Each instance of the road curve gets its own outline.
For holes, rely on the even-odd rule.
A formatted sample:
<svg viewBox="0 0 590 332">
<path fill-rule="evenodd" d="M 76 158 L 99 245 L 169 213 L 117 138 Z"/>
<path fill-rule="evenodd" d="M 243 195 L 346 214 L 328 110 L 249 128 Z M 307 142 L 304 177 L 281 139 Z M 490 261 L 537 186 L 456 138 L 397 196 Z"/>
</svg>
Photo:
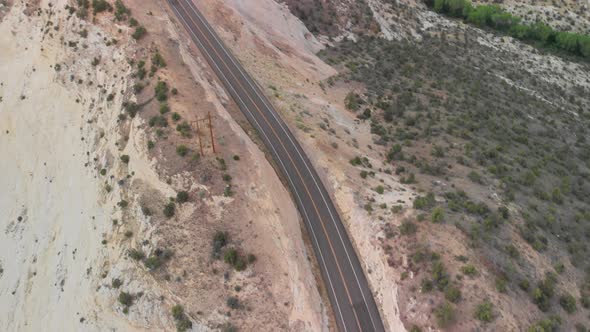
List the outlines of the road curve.
<svg viewBox="0 0 590 332">
<path fill-rule="evenodd" d="M 340 331 L 352 332 L 357 331 L 384 331 L 384 326 L 374 299 L 358 258 L 329 195 L 302 148 L 255 81 L 246 72 L 237 60 L 226 47 L 191 0 L 167 0 L 178 19 L 205 57 L 211 67 L 249 121 L 257 130 L 272 156 L 287 179 L 309 234 L 335 315 L 336 322 Z"/>
</svg>

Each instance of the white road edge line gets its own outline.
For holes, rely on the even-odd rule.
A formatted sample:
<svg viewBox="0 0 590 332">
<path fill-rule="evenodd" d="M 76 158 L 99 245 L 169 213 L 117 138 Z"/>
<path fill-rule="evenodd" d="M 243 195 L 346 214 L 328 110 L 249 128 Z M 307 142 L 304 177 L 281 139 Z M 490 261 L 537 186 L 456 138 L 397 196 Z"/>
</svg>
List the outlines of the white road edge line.
<svg viewBox="0 0 590 332">
<path fill-rule="evenodd" d="M 256 119 L 252 114 L 246 105 L 225 75 L 213 59 L 207 50 L 192 30 L 187 22 L 173 4 L 170 6 L 177 12 L 179 16 L 188 28 L 188 29 L 200 45 L 215 66 L 231 88 L 240 101 L 240 102 L 248 112 L 265 138 L 268 142 L 278 159 L 293 188 L 296 188 L 285 166 L 279 156 L 272 143 Z M 311 230 L 322 261 L 331 289 L 335 299 L 337 298 L 324 258 L 320 248 L 318 240 L 304 205 L 297 191 L 295 189 L 294 191 L 304 211 L 305 216 Z M 338 300 L 336 300 L 341 322 L 344 327 L 345 331 L 348 331 L 338 302 Z"/>
</svg>

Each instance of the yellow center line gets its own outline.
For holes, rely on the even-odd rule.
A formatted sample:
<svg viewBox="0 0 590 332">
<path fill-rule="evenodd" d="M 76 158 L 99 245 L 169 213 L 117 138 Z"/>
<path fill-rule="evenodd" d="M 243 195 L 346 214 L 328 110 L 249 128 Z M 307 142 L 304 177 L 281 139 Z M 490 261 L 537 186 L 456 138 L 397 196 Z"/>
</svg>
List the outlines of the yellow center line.
<svg viewBox="0 0 590 332">
<path fill-rule="evenodd" d="M 259 108 L 256 102 L 252 98 L 249 93 L 245 93 L 248 98 L 254 106 L 258 113 L 262 116 L 287 155 L 297 173 L 297 174 L 301 181 L 319 219 L 324 233 L 328 242 L 330 249 L 336 263 L 339 274 L 342 281 L 357 324 L 360 332 L 362 330 L 358 316 L 352 302 L 352 299 L 346 282 L 343 275 L 338 259 L 327 231 L 324 224 L 324 221 L 314 200 L 304 179 L 287 149 L 280 137 L 264 113 Z M 217 51 L 212 43 L 200 27 L 198 23 L 194 21 L 191 15 L 187 13 L 188 17 L 194 24 L 209 45 L 216 54 L 224 66 L 233 77 L 244 92 L 247 91 L 238 78 L 230 68 L 221 55 Z M 182 8 L 186 11 L 185 7 L 181 5 Z"/>
</svg>

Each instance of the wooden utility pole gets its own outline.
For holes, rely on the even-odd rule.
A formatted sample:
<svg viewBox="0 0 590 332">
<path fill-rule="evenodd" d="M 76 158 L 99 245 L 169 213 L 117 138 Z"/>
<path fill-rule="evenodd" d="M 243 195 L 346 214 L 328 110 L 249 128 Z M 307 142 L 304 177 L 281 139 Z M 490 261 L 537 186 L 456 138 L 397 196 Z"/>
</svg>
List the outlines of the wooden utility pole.
<svg viewBox="0 0 590 332">
<path fill-rule="evenodd" d="M 194 121 L 196 124 L 197 130 L 197 134 L 200 147 L 201 157 L 204 154 L 203 147 L 202 143 L 200 130 L 199 127 L 199 121 Z"/>
<path fill-rule="evenodd" d="M 211 115 L 209 111 L 208 113 L 208 117 L 210 132 L 212 147 L 214 153 L 216 153 L 215 144 L 214 142 L 213 129 L 211 118 Z"/>
<path fill-rule="evenodd" d="M 199 126 L 200 121 L 201 122 L 208 122 L 207 126 L 208 125 L 210 133 L 211 145 L 214 154 L 216 151 L 215 142 L 214 138 L 212 121 L 212 117 L 210 113 L 208 113 L 206 117 L 192 121 L 191 123 L 196 125 L 197 130 L 197 134 L 199 142 L 200 152 L 201 150 L 201 155 L 204 155 L 204 151 L 200 128 L 203 126 Z"/>
</svg>

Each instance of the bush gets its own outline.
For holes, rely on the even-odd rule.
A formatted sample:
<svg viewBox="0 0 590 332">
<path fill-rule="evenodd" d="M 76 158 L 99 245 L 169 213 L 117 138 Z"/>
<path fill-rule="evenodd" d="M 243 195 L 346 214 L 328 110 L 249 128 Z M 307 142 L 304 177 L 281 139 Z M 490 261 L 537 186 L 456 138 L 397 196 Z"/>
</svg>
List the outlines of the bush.
<svg viewBox="0 0 590 332">
<path fill-rule="evenodd" d="M 425 293 L 432 291 L 433 288 L 433 284 L 431 280 L 424 278 L 426 279 L 422 279 L 421 284 L 421 291 Z"/>
<path fill-rule="evenodd" d="M 477 274 L 477 271 L 474 265 L 469 264 L 462 267 L 461 268 L 461 272 L 466 275 L 471 276 L 473 276 Z"/>
<path fill-rule="evenodd" d="M 166 67 L 166 63 L 164 59 L 159 52 L 156 52 L 152 57 L 152 64 L 157 67 L 162 68 Z"/>
<path fill-rule="evenodd" d="M 156 115 L 151 118 L 150 119 L 148 123 L 150 127 L 155 127 L 153 126 L 162 127 L 166 127 L 168 126 L 168 122 L 166 118 L 160 115 Z"/>
<path fill-rule="evenodd" d="M 192 328 L 192 323 L 185 314 L 184 309 L 181 305 L 177 305 L 173 306 L 171 311 L 174 319 L 176 323 L 177 331 L 182 332 Z"/>
<path fill-rule="evenodd" d="M 449 277 L 444 266 L 442 262 L 438 261 L 437 261 L 433 264 L 432 269 L 432 278 L 433 282 L 437 287 L 440 291 L 446 288 L 449 283 Z"/>
<path fill-rule="evenodd" d="M 479 320 L 485 322 L 490 322 L 494 319 L 493 308 L 493 304 L 489 302 L 485 301 L 484 301 L 476 307 L 475 314 L 474 312 L 474 317 Z"/>
<path fill-rule="evenodd" d="M 164 206 L 163 213 L 167 218 L 170 218 L 174 216 L 175 212 L 175 205 L 173 202 L 169 202 Z"/>
<path fill-rule="evenodd" d="M 232 309 L 238 309 L 242 306 L 241 305 L 237 297 L 231 296 L 227 298 L 226 303 L 227 306 Z"/>
<path fill-rule="evenodd" d="M 417 229 L 417 228 L 416 224 L 410 221 L 404 221 L 400 226 L 400 233 L 403 235 L 412 235 L 416 233 Z"/>
<path fill-rule="evenodd" d="M 576 299 L 570 294 L 565 293 L 567 294 L 562 295 L 560 298 L 559 302 L 561 306 L 567 313 L 571 314 L 575 312 L 577 310 L 576 305 Z"/>
<path fill-rule="evenodd" d="M 129 155 L 122 155 L 120 158 L 120 159 L 123 163 L 128 164 L 130 160 L 130 159 Z"/>
<path fill-rule="evenodd" d="M 455 303 L 459 302 L 461 298 L 461 292 L 457 287 L 451 286 L 447 286 L 445 289 L 445 298 L 449 301 Z"/>
<path fill-rule="evenodd" d="M 427 210 L 433 207 L 436 203 L 435 198 L 433 193 L 428 193 L 425 197 L 420 196 L 416 197 L 413 203 L 413 207 L 416 209 L 423 210 Z"/>
<path fill-rule="evenodd" d="M 384 192 L 384 187 L 382 185 L 378 185 L 374 190 L 379 194 L 383 194 Z"/>
<path fill-rule="evenodd" d="M 92 6 L 94 10 L 95 14 L 103 12 L 103 11 L 112 10 L 112 8 L 110 4 L 105 0 L 93 0 L 92 2 Z"/>
<path fill-rule="evenodd" d="M 129 249 L 128 252 L 128 256 L 133 259 L 137 261 L 141 260 L 145 258 L 145 254 L 141 250 L 137 249 Z"/>
<path fill-rule="evenodd" d="M 224 261 L 228 264 L 232 265 L 233 266 L 235 270 L 240 271 L 244 270 L 247 266 L 247 263 L 245 259 L 240 255 L 236 249 L 232 248 L 230 248 L 225 252 L 224 257 Z"/>
<path fill-rule="evenodd" d="M 122 1 L 123 0 L 116 0 L 115 3 L 115 18 L 119 21 L 126 19 L 126 16 L 131 14 L 131 11 L 126 7 Z"/>
<path fill-rule="evenodd" d="M 345 98 L 345 105 L 347 109 L 353 111 L 357 111 L 360 107 L 360 106 L 363 102 L 359 95 L 353 92 L 349 92 Z"/>
<path fill-rule="evenodd" d="M 120 292 L 118 299 L 120 303 L 127 307 L 131 306 L 133 303 L 133 297 L 130 293 L 124 292 Z"/>
<path fill-rule="evenodd" d="M 474 171 L 471 171 L 468 175 L 468 177 L 471 181 L 475 183 L 482 184 L 483 182 L 482 178 L 480 174 Z"/>
<path fill-rule="evenodd" d="M 168 86 L 166 82 L 162 81 L 158 81 L 154 89 L 156 98 L 158 101 L 162 102 L 167 100 Z"/>
<path fill-rule="evenodd" d="M 558 330 L 560 325 L 561 325 L 561 318 L 558 316 L 551 316 L 549 317 L 544 319 L 537 322 L 530 326 L 527 330 L 527 332 L 553 332 Z"/>
<path fill-rule="evenodd" d="M 111 286 L 116 289 L 117 289 L 122 285 L 122 281 L 119 279 L 117 278 L 116 278 L 112 279 L 112 281 Z"/>
<path fill-rule="evenodd" d="M 179 133 L 180 131 L 181 136 L 186 137 L 190 137 L 191 133 L 191 127 L 187 121 L 183 121 L 183 122 L 177 125 L 176 129 Z"/>
<path fill-rule="evenodd" d="M 452 304 L 445 302 L 445 303 L 439 306 L 435 309 L 435 316 L 436 316 L 439 327 L 443 328 L 447 327 L 453 323 L 454 323 L 455 319 L 455 310 Z"/>
<path fill-rule="evenodd" d="M 184 191 L 181 191 L 177 193 L 176 201 L 179 203 L 184 203 L 188 201 L 189 197 L 189 196 L 188 192 Z"/>
<path fill-rule="evenodd" d="M 556 279 L 555 275 L 551 273 L 547 273 L 544 278 L 533 291 L 533 299 L 534 303 L 538 306 L 540 310 L 545 311 L 549 309 L 550 305 L 550 301 L 553 296 Z"/>
<path fill-rule="evenodd" d="M 161 266 L 162 262 L 160 258 L 160 257 L 153 255 L 146 259 L 144 263 L 146 267 L 150 270 L 154 270 Z"/>
<path fill-rule="evenodd" d="M 147 33 L 147 30 L 142 26 L 137 26 L 133 34 L 132 33 L 132 38 L 136 39 L 134 40 L 139 40 L 144 37 Z"/>
<path fill-rule="evenodd" d="M 239 257 L 237 250 L 233 248 L 231 248 L 227 250 L 224 255 L 224 259 L 225 263 L 229 264 L 233 266 L 237 261 Z"/>
<path fill-rule="evenodd" d="M 164 114 L 168 113 L 170 110 L 169 106 L 167 105 L 169 104 L 163 103 L 162 103 L 159 108 L 159 113 L 163 115 Z"/>
<path fill-rule="evenodd" d="M 212 248 L 212 255 L 214 258 L 218 258 L 222 248 L 227 244 L 228 240 L 228 236 L 226 232 L 221 231 L 217 231 L 214 235 L 213 239 Z"/>
<path fill-rule="evenodd" d="M 178 145 L 176 149 L 177 154 L 182 157 L 186 156 L 189 150 L 185 145 Z"/>
<path fill-rule="evenodd" d="M 441 207 L 436 207 L 433 211 L 431 217 L 431 221 L 434 223 L 438 223 L 443 221 L 444 217 L 444 209 Z"/>
</svg>

